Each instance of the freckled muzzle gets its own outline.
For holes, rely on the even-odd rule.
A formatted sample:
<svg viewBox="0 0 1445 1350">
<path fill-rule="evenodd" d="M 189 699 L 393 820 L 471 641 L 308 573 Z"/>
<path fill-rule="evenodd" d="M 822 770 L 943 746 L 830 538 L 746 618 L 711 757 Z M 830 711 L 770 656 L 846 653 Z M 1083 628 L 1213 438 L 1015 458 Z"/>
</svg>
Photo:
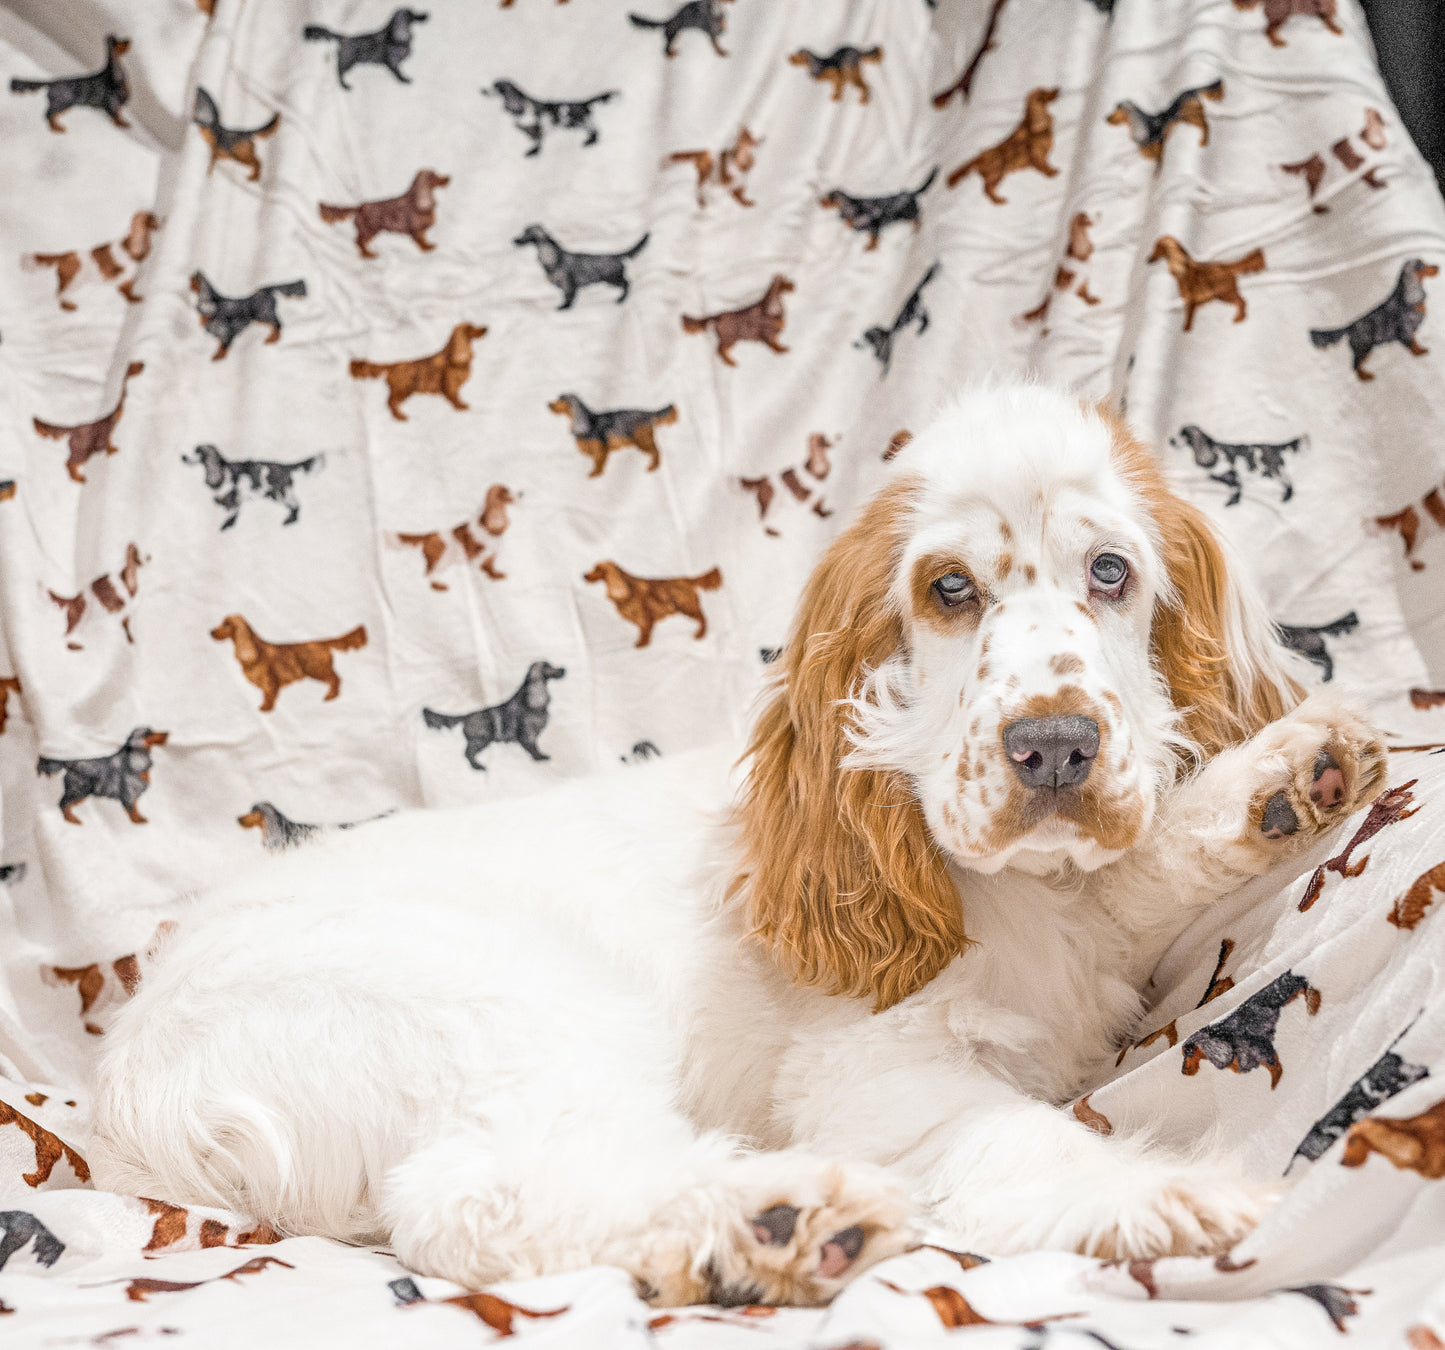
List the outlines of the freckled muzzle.
<svg viewBox="0 0 1445 1350">
<path fill-rule="evenodd" d="M 1087 779 L 1099 750 L 1100 738 L 1098 723 L 1092 718 L 1080 715 L 1017 719 L 1002 730 L 1003 745 L 1011 766 L 1019 779 L 1027 788 L 1052 790 L 1079 785 Z"/>
</svg>

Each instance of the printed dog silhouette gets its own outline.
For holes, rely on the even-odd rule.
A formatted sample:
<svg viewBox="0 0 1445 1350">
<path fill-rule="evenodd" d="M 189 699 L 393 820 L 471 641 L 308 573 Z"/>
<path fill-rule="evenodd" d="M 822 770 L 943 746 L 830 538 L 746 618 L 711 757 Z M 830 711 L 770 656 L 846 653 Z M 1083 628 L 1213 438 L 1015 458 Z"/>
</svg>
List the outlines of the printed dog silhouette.
<svg viewBox="0 0 1445 1350">
<path fill-rule="evenodd" d="M 889 327 L 873 326 L 865 330 L 862 338 L 852 344 L 856 348 L 871 348 L 876 359 L 882 364 L 885 378 L 890 368 L 894 340 L 908 325 L 916 323 L 918 336 L 928 329 L 930 318 L 921 298 L 923 290 L 941 269 L 941 263 L 935 261 L 907 298 Z"/>
<path fill-rule="evenodd" d="M 1435 1180 L 1445 1178 L 1445 1098 L 1433 1107 L 1418 1116 L 1399 1119 L 1371 1117 L 1355 1124 L 1350 1131 L 1341 1160 L 1343 1167 L 1362 1167 L 1371 1152 L 1379 1153 L 1398 1169 L 1412 1170 L 1424 1178 Z"/>
<path fill-rule="evenodd" d="M 145 1303 L 150 1295 L 160 1293 L 185 1292 L 203 1285 L 223 1281 L 234 1281 L 243 1275 L 258 1273 L 272 1265 L 294 1270 L 293 1265 L 277 1258 L 261 1256 L 251 1259 L 230 1272 L 192 1282 L 172 1281 L 146 1277 L 133 1278 L 127 1277 L 104 1283 L 127 1283 L 126 1296 L 129 1301 Z"/>
<path fill-rule="evenodd" d="M 777 340 L 786 323 L 782 296 L 795 289 L 793 282 L 781 274 L 775 274 L 763 296 L 752 304 L 740 309 L 697 318 L 685 315 L 681 319 L 683 330 L 688 333 L 697 333 L 712 329 L 716 336 L 718 354 L 725 364 L 733 367 L 737 364 L 729 354 L 733 345 L 743 340 L 760 342 L 776 352 L 786 353 L 789 349 Z"/>
<path fill-rule="evenodd" d="M 602 475 L 610 452 L 631 445 L 648 457 L 648 472 L 654 471 L 660 466 L 660 453 L 654 438 L 655 426 L 676 424 L 678 411 L 670 404 L 655 410 L 622 409 L 609 411 L 592 411 L 576 394 L 564 393 L 547 405 L 550 411 L 567 417 L 579 451 L 591 459 L 593 467 L 588 477 L 596 477 Z"/>
<path fill-rule="evenodd" d="M 1359 621 L 1356 611 L 1352 610 L 1327 625 L 1316 626 L 1276 625 L 1280 640 L 1284 645 L 1302 654 L 1321 670 L 1323 681 L 1328 683 L 1333 677 L 1333 659 L 1324 641 L 1325 636 L 1340 637 L 1353 631 L 1358 627 Z"/>
<path fill-rule="evenodd" d="M 122 117 L 121 110 L 130 97 L 127 79 L 118 59 L 129 50 L 130 40 L 106 35 L 107 58 L 105 66 L 95 73 L 47 80 L 12 78 L 10 88 L 13 94 L 45 90 L 47 95 L 46 118 L 52 132 L 63 133 L 67 130 L 57 121 L 61 114 L 74 107 L 85 106 L 94 107 L 106 113 L 116 127 L 129 128 L 130 124 Z"/>
<path fill-rule="evenodd" d="M 1183 90 L 1163 112 L 1150 113 L 1128 100 L 1120 101 L 1105 120 L 1109 125 L 1126 125 L 1141 155 L 1154 161 L 1156 174 L 1162 166 L 1163 153 L 1169 132 L 1178 124 L 1194 125 L 1200 132 L 1200 147 L 1207 146 L 1209 142 L 1209 128 L 1202 100 L 1220 101 L 1224 93 L 1223 80 L 1217 79 L 1210 84 Z"/>
<path fill-rule="evenodd" d="M 486 770 L 478 756 L 493 743 L 518 743 L 536 762 L 550 759 L 538 746 L 538 738 L 548 723 L 550 697 L 546 682 L 565 677 L 565 670 L 542 660 L 531 664 L 519 688 L 502 703 L 462 714 L 445 714 L 423 707 L 423 719 L 428 727 L 439 730 L 461 725 L 465 739 L 465 758 L 474 770 Z"/>
<path fill-rule="evenodd" d="M 1340 853 L 1324 862 L 1316 868 L 1297 907 L 1300 912 L 1307 912 L 1314 904 L 1322 890 L 1327 872 L 1335 872 L 1343 878 L 1351 878 L 1361 874 L 1369 860 L 1369 854 L 1355 864 L 1350 863 L 1351 854 L 1387 826 L 1412 817 L 1419 809 L 1410 790 L 1419 780 L 1412 779 L 1399 787 L 1387 790 L 1372 803 L 1365 819 Z"/>
<path fill-rule="evenodd" d="M 12 693 L 18 696 L 23 694 L 20 679 L 15 676 L 0 676 L 0 734 L 4 734 L 9 714 L 9 698 Z"/>
<path fill-rule="evenodd" d="M 1413 571 L 1423 570 L 1427 564 L 1414 556 L 1416 546 L 1419 541 L 1423 522 L 1415 504 L 1410 504 L 1399 512 L 1375 517 L 1375 524 L 1384 529 L 1399 532 L 1404 546 L 1404 555 Z M 1436 526 L 1445 529 L 1445 495 L 1438 486 L 1429 489 L 1419 500 L 1419 505 Z"/>
<path fill-rule="evenodd" d="M 990 51 L 995 49 L 994 36 L 1000 14 L 1007 0 L 993 0 L 981 39 L 972 57 L 957 80 L 951 85 L 934 96 L 932 102 L 936 109 L 944 108 L 956 93 L 960 96 L 960 102 L 966 102 L 970 96 L 972 83 L 983 57 Z"/>
<path fill-rule="evenodd" d="M 607 597 L 615 606 L 620 616 L 638 628 L 639 636 L 634 647 L 643 648 L 649 646 L 653 628 L 659 620 L 675 614 L 693 619 L 698 626 L 693 638 L 702 639 L 707 632 L 707 621 L 701 607 L 699 592 L 717 590 L 722 584 L 721 571 L 716 567 L 698 577 L 644 578 L 633 576 L 612 561 L 601 561 L 583 577 L 587 583 L 601 582 L 605 585 Z"/>
<path fill-rule="evenodd" d="M 563 301 L 558 308 L 564 310 L 571 307 L 579 289 L 590 285 L 607 284 L 619 289 L 616 303 L 624 303 L 630 291 L 624 265 L 625 261 L 635 258 L 647 244 L 651 234 L 646 233 L 628 250 L 613 254 L 589 254 L 565 250 L 540 224 L 531 224 L 513 242 L 514 246 L 536 245 L 539 262 L 548 280 L 563 293 Z"/>
<path fill-rule="evenodd" d="M 1415 333 L 1425 318 L 1426 306 L 1424 279 L 1438 275 L 1440 267 L 1412 258 L 1404 264 L 1392 293 L 1379 305 L 1343 328 L 1332 330 L 1310 330 L 1310 340 L 1316 348 L 1325 348 L 1345 338 L 1350 346 L 1353 368 L 1359 380 L 1368 381 L 1374 378 L 1373 373 L 1364 369 L 1364 363 L 1376 346 L 1397 341 L 1415 355 L 1427 355 L 1429 350 L 1419 345 Z"/>
<path fill-rule="evenodd" d="M 1316 1303 L 1328 1316 L 1339 1333 L 1347 1333 L 1345 1318 L 1359 1316 L 1360 1310 L 1354 1296 L 1371 1294 L 1372 1290 L 1351 1290 L 1337 1285 L 1321 1283 L 1303 1286 L 1287 1287 L 1279 1291 L 1299 1294 Z"/>
<path fill-rule="evenodd" d="M 280 689 L 304 679 L 313 679 L 328 685 L 323 701 L 333 701 L 341 691 L 341 680 L 334 670 L 333 659 L 334 652 L 356 650 L 366 646 L 367 630 L 361 625 L 336 638 L 282 644 L 264 641 L 240 614 L 230 614 L 210 634 L 215 641 L 232 641 L 235 655 L 245 678 L 263 692 L 262 712 L 273 711 Z"/>
<path fill-rule="evenodd" d="M 777 476 L 794 500 L 802 505 L 811 502 L 813 514 L 824 519 L 833 513 L 825 507 L 821 490 L 809 486 L 802 480 L 801 473 L 805 473 L 820 483 L 827 478 L 831 468 L 829 453 L 832 444 L 824 434 L 815 432 L 808 436 L 808 453 L 803 465 L 787 467 Z M 755 478 L 740 477 L 738 481 L 743 489 L 753 494 L 759 507 L 759 520 L 765 522 L 776 493 L 770 474 Z M 778 530 L 764 522 L 764 532 L 773 537 L 779 537 Z"/>
<path fill-rule="evenodd" d="M 559 101 L 542 101 L 527 94 L 511 80 L 497 79 L 490 88 L 481 90 L 483 95 L 499 97 L 506 113 L 512 117 L 516 126 L 533 144 L 523 157 L 532 157 L 541 153 L 545 130 L 548 125 L 556 129 L 585 131 L 582 147 L 592 146 L 599 139 L 600 133 L 593 119 L 593 108 L 617 96 L 617 91 L 606 91 L 586 99 Z"/>
<path fill-rule="evenodd" d="M 884 55 L 883 47 L 875 45 L 867 50 L 845 44 L 827 56 L 820 56 L 805 48 L 800 49 L 789 56 L 788 63 L 807 68 L 812 79 L 826 82 L 832 87 L 831 101 L 841 101 L 845 87 L 852 86 L 859 90 L 859 104 L 868 104 L 871 95 L 862 70 L 863 63 L 880 63 Z"/>
<path fill-rule="evenodd" d="M 470 564 L 480 558 L 479 569 L 494 580 L 503 580 L 507 575 L 496 568 L 496 553 L 489 542 L 476 538 L 470 520 L 461 523 L 446 532 L 398 533 L 392 537 L 399 546 L 420 547 L 425 564 L 424 573 L 434 591 L 445 592 L 449 587 L 432 575 L 453 566 Z M 499 538 L 509 526 L 507 508 L 517 500 L 506 486 L 495 483 L 488 489 L 483 507 L 475 519 L 475 524 L 493 539 Z"/>
<path fill-rule="evenodd" d="M 309 824 L 291 820 L 269 801 L 253 803 L 250 810 L 236 819 L 242 828 L 260 829 L 263 848 L 269 852 L 277 852 L 300 846 L 316 836 L 332 830 L 348 830 L 382 817 L 371 817 L 364 821 L 343 822 L 332 825 Z M 237 1241 L 248 1241 L 245 1236 Z"/>
<path fill-rule="evenodd" d="M 1436 893 L 1445 893 L 1445 861 L 1423 872 L 1396 901 L 1387 917 L 1386 921 L 1403 930 L 1412 930 L 1417 926 L 1433 903 Z M 1411 701 L 1417 705 L 1415 696 L 1427 691 L 1411 690 Z M 1445 701 L 1445 695 L 1438 695 L 1441 701 Z"/>
<path fill-rule="evenodd" d="M 916 231 L 922 225 L 918 198 L 934 183 L 938 171 L 936 166 L 916 189 L 875 197 L 857 197 L 835 188 L 819 200 L 824 209 L 837 209 L 844 222 L 853 230 L 870 235 L 865 251 L 876 250 L 881 232 L 888 224 L 912 222 Z"/>
<path fill-rule="evenodd" d="M 255 182 L 259 179 L 262 167 L 256 149 L 256 142 L 271 136 L 279 126 L 281 115 L 277 112 L 264 124 L 251 129 L 229 128 L 222 124 L 219 110 L 214 100 L 203 87 L 197 86 L 192 119 L 210 148 L 208 174 L 213 170 L 218 160 L 231 159 L 248 169 L 247 181 Z"/>
<path fill-rule="evenodd" d="M 58 253 L 36 253 L 23 256 L 20 264 L 27 271 L 53 266 L 57 273 L 56 296 L 61 310 L 74 311 L 77 307 L 74 301 L 65 298 L 65 293 L 78 278 L 83 280 L 93 274 L 93 279 L 107 283 L 114 282 L 118 291 L 129 303 L 139 303 L 141 299 L 133 290 L 140 263 L 150 254 L 152 233 L 160 228 L 160 221 L 151 211 L 141 210 L 133 213 L 128 231 L 121 239 L 100 244 L 84 253 L 74 250 Z M 117 259 L 117 249 L 123 257 Z"/>
<path fill-rule="evenodd" d="M 1195 1006 L 1195 1011 L 1233 989 L 1235 985 L 1234 979 L 1222 973 L 1235 947 L 1235 941 L 1226 937 L 1221 942 L 1216 964 L 1203 996 Z M 1177 1018 L 1173 1018 L 1157 1030 L 1138 1040 L 1124 1045 L 1119 1051 L 1115 1063 L 1117 1068 L 1132 1050 L 1144 1049 L 1163 1038 L 1171 1049 L 1178 1044 Z"/>
<path fill-rule="evenodd" d="M 1329 147 L 1331 154 L 1346 174 L 1353 173 L 1366 163 L 1368 153 L 1386 149 L 1385 120 L 1376 108 L 1366 106 L 1364 126 L 1357 134 L 1366 148 L 1366 156 L 1356 151 L 1349 136 L 1342 137 Z M 1305 159 L 1279 165 L 1284 172 L 1304 178 L 1314 214 L 1328 213 L 1329 205 L 1313 201 L 1327 173 L 1327 161 L 1317 152 Z M 1389 184 L 1377 176 L 1381 164 L 1377 163 L 1366 168 L 1359 178 L 1375 191 L 1385 189 Z"/>
<path fill-rule="evenodd" d="M 453 330 L 445 346 L 438 352 L 422 358 L 386 363 L 352 360 L 348 369 L 354 379 L 386 378 L 389 390 L 387 405 L 395 420 L 408 421 L 400 406 L 411 396 L 419 393 L 441 395 L 456 409 L 466 411 L 471 407 L 460 398 L 460 391 L 469 378 L 473 353 L 473 342 L 485 336 L 488 330 L 485 326 L 460 323 Z"/>
<path fill-rule="evenodd" d="M 1357 1122 L 1408 1086 L 1429 1075 L 1427 1066 L 1410 1063 L 1394 1052 L 1393 1044 L 1363 1075 L 1352 1084 L 1333 1107 L 1313 1125 L 1293 1154 L 1286 1173 L 1300 1157 L 1312 1162 L 1317 1160 Z M 1360 1165 L 1369 1150 L 1357 1147 L 1358 1162 L 1345 1165 Z"/>
<path fill-rule="evenodd" d="M 1189 449 L 1197 466 L 1207 471 L 1215 469 L 1223 460 L 1228 465 L 1220 472 L 1211 472 L 1208 477 L 1231 490 L 1226 506 L 1238 504 L 1242 496 L 1242 484 L 1239 474 L 1240 467 L 1265 479 L 1277 480 L 1282 486 L 1281 502 L 1288 502 L 1293 494 L 1293 486 L 1285 470 L 1285 455 L 1308 449 L 1309 439 L 1305 434 L 1285 443 L 1255 443 L 1233 444 L 1216 441 L 1195 424 L 1181 427 L 1177 440 L 1171 436 L 1168 444 L 1177 446 L 1182 441 Z"/>
<path fill-rule="evenodd" d="M 1095 222 L 1086 212 L 1076 212 L 1071 219 L 1064 259 L 1057 268 L 1053 288 L 1035 308 L 1018 316 L 1016 323 L 1021 325 L 1045 320 L 1055 293 L 1069 290 L 1094 251 L 1094 245 L 1089 237 L 1089 231 Z M 1089 292 L 1089 279 L 1084 276 L 1073 293 L 1086 304 L 1091 307 L 1101 303 L 1101 298 Z"/>
<path fill-rule="evenodd" d="M 357 246 L 362 258 L 373 259 L 379 256 L 368 248 L 370 241 L 380 232 L 394 232 L 409 235 L 422 251 L 432 251 L 436 246 L 425 238 L 426 231 L 436 223 L 436 189 L 449 185 L 450 177 L 425 168 L 417 173 L 407 191 L 398 197 L 372 201 L 349 207 L 319 204 L 320 218 L 328 224 L 354 218 Z"/>
<path fill-rule="evenodd" d="M 1238 291 L 1238 275 L 1265 271 L 1266 264 L 1263 250 L 1257 248 L 1240 258 L 1232 261 L 1203 262 L 1194 260 L 1174 236 L 1164 235 L 1159 238 L 1148 260 L 1150 264 L 1163 259 L 1176 283 L 1185 307 L 1184 331 L 1190 331 L 1196 308 L 1214 299 L 1235 306 L 1234 323 L 1243 322 L 1247 313 L 1246 301 Z"/>
<path fill-rule="evenodd" d="M 128 643 L 134 641 L 129 626 L 129 615 L 124 613 L 130 600 L 138 593 L 138 570 L 149 558 L 143 558 L 134 542 L 127 545 L 125 564 L 115 575 L 103 574 L 92 582 L 89 589 L 102 610 L 110 614 L 125 614 L 119 621 Z M 88 601 L 83 591 L 67 598 L 51 590 L 46 592 L 51 601 L 64 611 L 66 616 L 65 636 L 69 638 L 79 626 L 88 610 Z M 66 643 L 70 650 L 82 650 L 78 642 L 70 641 Z"/>
<path fill-rule="evenodd" d="M 1336 35 L 1341 35 L 1343 31 L 1335 21 L 1336 11 L 1336 0 L 1232 0 L 1236 9 L 1246 11 L 1263 3 L 1266 20 L 1265 35 L 1273 46 L 1282 47 L 1288 45 L 1277 34 L 1277 30 L 1293 15 L 1314 16 L 1320 18 L 1327 30 Z"/>
<path fill-rule="evenodd" d="M 629 20 L 638 28 L 662 30 L 665 39 L 664 48 L 665 55 L 670 58 L 675 56 L 674 43 L 681 32 L 687 29 L 697 30 L 708 37 L 715 52 L 722 57 L 729 56 L 718 40 L 726 28 L 726 13 L 720 6 L 727 0 L 690 0 L 668 18 L 659 20 L 629 12 Z"/>
<path fill-rule="evenodd" d="M 80 997 L 79 1013 L 85 1032 L 97 1036 L 105 1034 L 102 1023 L 119 1006 L 133 996 L 142 979 L 141 958 L 154 958 L 161 940 L 177 926 L 167 919 L 159 924 L 143 952 L 131 952 L 104 963 L 98 961 L 79 967 L 49 966 L 41 967 L 41 980 L 50 987 L 73 986 Z"/>
<path fill-rule="evenodd" d="M 550 1310 L 533 1310 L 510 1302 L 494 1294 L 481 1292 L 461 1294 L 429 1301 L 455 1306 L 471 1313 L 497 1335 L 498 1339 L 515 1335 L 518 1318 L 543 1319 L 559 1316 L 570 1311 L 570 1305 Z M 429 1302 L 409 1276 L 391 1281 L 388 1285 L 399 1305 L 417 1305 Z"/>
<path fill-rule="evenodd" d="M 133 823 L 148 823 L 136 805 L 149 786 L 153 748 L 167 744 L 168 733 L 141 727 L 133 730 L 123 745 L 115 752 L 101 757 L 65 760 L 42 757 L 37 760 L 37 773 L 48 776 L 63 772 L 63 791 L 58 805 L 68 823 L 79 825 L 83 823 L 73 812 L 74 806 L 92 796 L 118 800 Z"/>
<path fill-rule="evenodd" d="M 982 151 L 950 173 L 945 184 L 951 189 L 970 173 L 977 172 L 981 179 L 985 195 L 996 204 L 1006 204 L 1006 200 L 996 190 L 1007 174 L 1031 168 L 1051 178 L 1060 171 L 1047 162 L 1053 145 L 1053 122 L 1048 106 L 1058 95 L 1058 88 L 1038 87 L 1026 95 L 1024 116 L 1019 126 L 1000 142 Z"/>
<path fill-rule="evenodd" d="M 1303 997 L 1308 1012 L 1312 1017 L 1318 1010 L 1322 996 L 1305 978 L 1288 971 L 1249 997 L 1225 1017 L 1198 1030 L 1184 1041 L 1182 1073 L 1194 1076 L 1205 1058 L 1218 1070 L 1229 1069 L 1242 1075 L 1262 1066 L 1268 1069 L 1272 1089 L 1277 1086 L 1284 1070 L 1273 1042 L 1282 1009 L 1298 997 Z"/>
<path fill-rule="evenodd" d="M 116 454 L 118 450 L 111 438 L 123 412 L 128 380 L 143 372 L 144 364 L 138 360 L 129 364 L 123 377 L 117 404 L 110 413 L 90 423 L 67 426 L 48 423 L 37 417 L 31 419 L 35 430 L 40 436 L 67 441 L 68 451 L 66 466 L 70 478 L 77 483 L 87 482 L 80 469 L 95 454 Z"/>
<path fill-rule="evenodd" d="M 252 322 L 271 327 L 271 334 L 264 340 L 268 345 L 280 341 L 282 326 L 277 308 L 277 296 L 306 297 L 307 289 L 304 280 L 261 286 L 245 297 L 230 297 L 218 292 L 199 270 L 191 276 L 191 289 L 198 297 L 197 306 L 201 327 L 220 342 L 212 361 L 224 360 L 232 343 Z"/>
<path fill-rule="evenodd" d="M 90 1171 L 85 1159 L 53 1133 L 3 1101 L 0 1101 L 0 1125 L 13 1124 L 29 1138 L 34 1149 L 36 1162 L 33 1172 L 21 1174 L 21 1180 L 31 1187 L 39 1187 L 49 1180 L 57 1163 L 64 1156 L 81 1182 L 90 1181 Z"/>
<path fill-rule="evenodd" d="M 289 464 L 258 460 L 227 460 L 212 443 L 195 446 L 194 456 L 182 454 L 182 463 L 203 465 L 206 485 L 213 492 L 213 501 L 228 513 L 219 529 L 230 529 L 239 517 L 243 495 L 260 496 L 283 505 L 288 510 L 282 525 L 290 525 L 299 518 L 300 504 L 294 492 L 294 476 L 299 473 L 321 472 L 325 464 L 325 456 L 320 454 Z"/>
<path fill-rule="evenodd" d="M 727 190 L 742 207 L 751 207 L 756 204 L 746 194 L 746 177 L 755 164 L 754 150 L 764 142 L 761 138 L 755 138 L 745 125 L 740 130 L 732 145 L 720 151 L 716 157 L 707 149 L 675 152 L 666 158 L 663 164 L 692 163 L 697 173 L 696 199 L 700 209 L 705 209 L 707 204 L 704 187 L 715 178 L 717 185 Z"/>
<path fill-rule="evenodd" d="M 0 1213 L 0 1271 L 4 1271 L 7 1260 L 33 1241 L 32 1254 L 37 1264 L 47 1267 L 53 1266 L 65 1249 L 65 1244 L 34 1215 L 25 1211 L 13 1210 Z"/>
<path fill-rule="evenodd" d="M 347 35 L 337 33 L 321 25 L 311 24 L 303 28 L 303 38 L 310 41 L 333 40 L 337 42 L 337 71 L 339 84 L 343 89 L 350 90 L 345 78 L 347 71 L 359 64 L 377 64 L 388 68 L 400 83 L 412 83 L 401 69 L 401 63 L 410 56 L 413 25 L 427 20 L 429 14 L 399 7 L 381 29 L 363 34 Z"/>
</svg>

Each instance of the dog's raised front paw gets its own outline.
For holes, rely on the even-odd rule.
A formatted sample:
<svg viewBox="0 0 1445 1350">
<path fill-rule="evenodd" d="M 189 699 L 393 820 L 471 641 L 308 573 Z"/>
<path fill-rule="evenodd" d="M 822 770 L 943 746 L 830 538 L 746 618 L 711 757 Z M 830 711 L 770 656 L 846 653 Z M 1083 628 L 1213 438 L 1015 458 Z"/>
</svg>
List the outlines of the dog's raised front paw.
<svg viewBox="0 0 1445 1350">
<path fill-rule="evenodd" d="M 1083 1254 L 1114 1260 L 1134 1260 L 1173 1256 L 1216 1256 L 1227 1252 L 1254 1229 L 1278 1199 L 1282 1188 L 1272 1183 L 1251 1183 L 1202 1164 L 1181 1166 L 1172 1174 L 1152 1180 L 1140 1195 L 1116 1201 L 1108 1218 L 1096 1221 L 1074 1246 Z"/>
</svg>

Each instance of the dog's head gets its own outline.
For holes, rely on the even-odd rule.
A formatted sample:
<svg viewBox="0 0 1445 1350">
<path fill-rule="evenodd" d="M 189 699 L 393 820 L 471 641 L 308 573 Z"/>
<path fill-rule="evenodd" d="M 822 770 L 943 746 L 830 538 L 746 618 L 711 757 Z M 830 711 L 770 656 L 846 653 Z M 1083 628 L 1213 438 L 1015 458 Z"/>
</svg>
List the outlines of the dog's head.
<svg viewBox="0 0 1445 1350">
<path fill-rule="evenodd" d="M 1172 235 L 1161 235 L 1157 241 L 1146 263 L 1151 264 L 1162 259 L 1166 261 L 1172 271 L 1188 263 L 1188 256 L 1180 242 Z"/>
<path fill-rule="evenodd" d="M 113 58 L 124 55 L 129 51 L 131 44 L 130 40 L 107 36 L 107 48 L 108 56 Z"/>
<path fill-rule="evenodd" d="M 1420 259 L 1412 259 L 1405 264 L 1403 271 L 1413 275 L 1418 281 L 1438 275 L 1440 269 L 1438 265 L 1429 264 Z"/>
<path fill-rule="evenodd" d="M 1203 514 L 1167 489 L 1148 450 L 1113 416 L 1049 389 L 1017 386 L 969 394 L 897 456 L 893 480 L 834 543 L 804 589 L 791 636 L 749 746 L 749 777 L 738 815 L 746 864 L 736 881 L 756 931 L 797 981 L 892 1004 L 929 981 L 966 943 L 955 870 L 993 872 L 1007 866 L 1060 874 L 1092 870 L 1118 858 L 1150 830 L 1158 800 L 1186 761 L 1240 742 L 1298 701 L 1297 661 L 1280 647 L 1262 606 L 1233 570 Z"/>
<path fill-rule="evenodd" d="M 226 616 L 216 628 L 210 630 L 210 636 L 217 641 L 225 641 L 230 640 L 246 630 L 247 626 L 244 619 L 240 616 L 234 614 Z"/>
<path fill-rule="evenodd" d="M 580 401 L 574 394 L 564 393 L 548 403 L 548 409 L 557 415 L 573 416 Z"/>
<path fill-rule="evenodd" d="M 525 228 L 523 232 L 513 240 L 514 246 L 525 246 L 529 244 L 542 245 L 550 242 L 550 237 L 542 226 L 538 224 L 532 224 Z"/>
<path fill-rule="evenodd" d="M 451 180 L 450 176 L 428 169 L 422 169 L 416 176 L 416 183 L 422 190 L 432 190 L 449 185 Z"/>
<path fill-rule="evenodd" d="M 166 744 L 170 733 L 163 731 L 156 731 L 146 727 L 140 727 L 133 730 L 127 742 L 128 747 L 134 750 L 149 750 Z"/>
</svg>

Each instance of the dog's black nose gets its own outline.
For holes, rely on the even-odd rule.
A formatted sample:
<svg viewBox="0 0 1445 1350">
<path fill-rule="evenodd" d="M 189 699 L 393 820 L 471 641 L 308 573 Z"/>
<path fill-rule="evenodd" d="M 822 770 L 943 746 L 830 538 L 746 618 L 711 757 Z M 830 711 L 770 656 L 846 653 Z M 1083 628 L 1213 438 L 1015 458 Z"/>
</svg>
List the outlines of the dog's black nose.
<svg viewBox="0 0 1445 1350">
<path fill-rule="evenodd" d="M 1099 748 L 1099 729 L 1096 720 L 1080 715 L 1017 719 L 1003 729 L 1002 738 L 1006 753 L 1021 782 L 1027 787 L 1055 789 L 1079 785 L 1087 779 Z"/>
</svg>

